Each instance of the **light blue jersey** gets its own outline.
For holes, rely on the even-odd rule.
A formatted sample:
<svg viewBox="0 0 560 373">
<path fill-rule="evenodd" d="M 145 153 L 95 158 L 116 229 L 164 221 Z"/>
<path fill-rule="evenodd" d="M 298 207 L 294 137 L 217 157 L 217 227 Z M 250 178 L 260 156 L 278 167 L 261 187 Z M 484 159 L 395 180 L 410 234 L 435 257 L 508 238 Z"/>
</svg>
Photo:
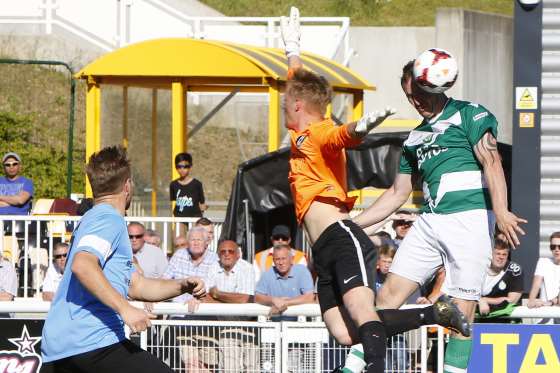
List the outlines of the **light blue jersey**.
<svg viewBox="0 0 560 373">
<path fill-rule="evenodd" d="M 114 344 L 125 338 L 123 319 L 116 312 L 102 303 L 83 286 L 71 270 L 76 253 L 83 251 L 96 255 L 104 275 L 110 284 L 126 299 L 133 269 L 132 251 L 124 218 L 109 204 L 98 204 L 84 215 L 73 235 L 65 271 L 61 282 L 54 298 L 43 329 L 41 348 L 43 361 L 48 362 L 83 353 Z"/>
</svg>

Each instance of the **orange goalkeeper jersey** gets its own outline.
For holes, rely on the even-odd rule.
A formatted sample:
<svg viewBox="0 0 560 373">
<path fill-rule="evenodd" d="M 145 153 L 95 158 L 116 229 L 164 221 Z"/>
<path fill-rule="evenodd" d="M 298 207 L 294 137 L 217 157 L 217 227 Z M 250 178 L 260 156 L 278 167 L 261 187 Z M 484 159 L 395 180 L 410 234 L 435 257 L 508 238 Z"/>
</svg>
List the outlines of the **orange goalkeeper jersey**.
<svg viewBox="0 0 560 373">
<path fill-rule="evenodd" d="M 313 201 L 318 199 L 336 204 L 344 204 L 350 211 L 353 207 L 356 197 L 347 197 L 346 159 L 344 148 L 350 146 L 358 145 L 361 141 L 352 137 L 348 132 L 347 125 L 337 126 L 328 118 L 320 122 L 313 123 L 305 130 L 298 132 L 290 129 L 291 141 L 291 147 L 289 181 L 295 206 L 297 221 L 301 224 L 306 213 Z"/>
</svg>

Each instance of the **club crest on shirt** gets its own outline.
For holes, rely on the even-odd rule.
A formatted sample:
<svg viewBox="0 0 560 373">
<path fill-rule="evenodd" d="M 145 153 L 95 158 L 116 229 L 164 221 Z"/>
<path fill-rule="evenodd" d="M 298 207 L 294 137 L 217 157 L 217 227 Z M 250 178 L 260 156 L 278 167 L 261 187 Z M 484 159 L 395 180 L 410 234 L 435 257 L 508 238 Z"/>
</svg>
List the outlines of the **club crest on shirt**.
<svg viewBox="0 0 560 373">
<path fill-rule="evenodd" d="M 303 143 L 307 136 L 305 135 L 301 135 L 297 137 L 296 142 L 296 147 L 299 148 Z"/>
</svg>

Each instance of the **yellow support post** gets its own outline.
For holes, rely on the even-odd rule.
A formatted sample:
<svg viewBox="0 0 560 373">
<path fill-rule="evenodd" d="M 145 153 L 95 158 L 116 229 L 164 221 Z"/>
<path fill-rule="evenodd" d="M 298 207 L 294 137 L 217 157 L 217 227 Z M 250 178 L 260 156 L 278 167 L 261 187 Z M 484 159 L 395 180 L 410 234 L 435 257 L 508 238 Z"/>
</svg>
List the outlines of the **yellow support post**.
<svg viewBox="0 0 560 373">
<path fill-rule="evenodd" d="M 157 110 L 158 94 L 157 89 L 152 89 L 152 107 L 151 130 L 152 138 L 151 142 L 152 146 L 151 168 L 152 176 L 151 206 L 152 216 L 157 216 L 157 170 L 158 170 L 157 163 L 157 148 L 158 150 L 157 141 L 158 140 L 157 133 L 158 122 L 157 119 Z"/>
<path fill-rule="evenodd" d="M 100 89 L 94 80 L 88 82 L 86 98 L 86 162 L 88 162 L 91 155 L 100 149 L 100 96 Z M 89 198 L 93 197 L 91 186 L 86 176 L 85 195 Z"/>
<path fill-rule="evenodd" d="M 327 106 L 325 114 L 325 118 L 329 118 L 330 120 L 332 113 L 332 102 L 330 102 Z"/>
<path fill-rule="evenodd" d="M 128 149 L 128 88 L 127 86 L 123 86 L 123 92 L 122 90 L 123 100 L 123 117 L 122 121 L 123 121 L 122 125 L 123 133 L 122 144 L 125 149 Z"/>
<path fill-rule="evenodd" d="M 172 180 L 176 179 L 179 176 L 174 166 L 174 159 L 177 154 L 185 151 L 186 147 L 186 125 L 185 127 L 186 117 L 185 90 L 182 82 L 172 82 Z"/>
<path fill-rule="evenodd" d="M 357 91 L 353 93 L 353 100 L 352 117 L 352 121 L 358 121 L 363 115 L 364 110 L 363 95 L 363 91 Z"/>
<path fill-rule="evenodd" d="M 269 104 L 268 127 L 268 152 L 276 151 L 279 147 L 280 141 L 280 93 L 277 82 L 271 82 L 268 90 L 269 96 Z"/>
</svg>

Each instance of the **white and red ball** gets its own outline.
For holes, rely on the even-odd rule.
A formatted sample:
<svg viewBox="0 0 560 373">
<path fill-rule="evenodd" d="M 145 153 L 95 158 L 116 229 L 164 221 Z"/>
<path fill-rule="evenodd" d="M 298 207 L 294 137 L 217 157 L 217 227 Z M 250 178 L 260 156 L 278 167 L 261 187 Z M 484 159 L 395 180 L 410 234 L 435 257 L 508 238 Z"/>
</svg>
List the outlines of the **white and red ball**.
<svg viewBox="0 0 560 373">
<path fill-rule="evenodd" d="M 452 87 L 457 79 L 458 73 L 458 68 L 456 59 L 446 50 L 436 48 L 432 48 L 423 52 L 415 59 L 413 69 L 413 77 L 416 84 L 424 90 L 431 93 L 441 93 Z"/>
</svg>

